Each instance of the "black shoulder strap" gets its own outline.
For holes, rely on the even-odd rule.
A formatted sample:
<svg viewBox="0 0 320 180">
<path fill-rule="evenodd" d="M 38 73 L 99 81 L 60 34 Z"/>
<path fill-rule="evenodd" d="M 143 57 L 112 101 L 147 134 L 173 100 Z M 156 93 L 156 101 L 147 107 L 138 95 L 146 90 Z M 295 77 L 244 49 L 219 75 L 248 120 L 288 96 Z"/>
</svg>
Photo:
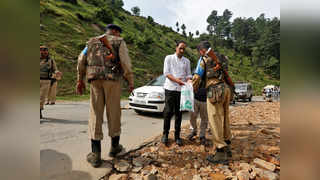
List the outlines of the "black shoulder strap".
<svg viewBox="0 0 320 180">
<path fill-rule="evenodd" d="M 206 81 L 207 67 L 206 63 L 203 57 L 202 56 L 201 61 L 203 61 L 204 65 L 204 74 L 201 79 L 202 82 L 201 83 L 203 87 L 206 87 Z"/>
<path fill-rule="evenodd" d="M 54 63 L 52 59 L 50 57 L 49 59 L 49 55 L 48 58 L 51 62 L 51 67 L 49 73 L 49 78 L 51 78 L 50 75 L 53 74 L 54 70 L 53 67 L 54 69 Z"/>
</svg>

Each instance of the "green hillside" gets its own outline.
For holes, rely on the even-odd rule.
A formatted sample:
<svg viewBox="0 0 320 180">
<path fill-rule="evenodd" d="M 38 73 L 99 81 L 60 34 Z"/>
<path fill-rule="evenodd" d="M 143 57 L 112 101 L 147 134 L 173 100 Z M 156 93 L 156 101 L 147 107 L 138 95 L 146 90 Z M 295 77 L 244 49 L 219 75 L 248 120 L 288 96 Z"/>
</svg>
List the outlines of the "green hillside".
<svg viewBox="0 0 320 180">
<path fill-rule="evenodd" d="M 76 70 L 77 58 L 79 54 L 85 46 L 86 41 L 91 37 L 104 33 L 104 27 L 111 22 L 122 27 L 123 31 L 122 35 L 127 43 L 132 61 L 136 87 L 143 85 L 151 79 L 162 73 L 163 67 L 163 61 L 166 55 L 174 53 L 175 44 L 175 40 L 185 40 L 189 46 L 186 51 L 185 56 L 191 60 L 192 66 L 194 68 L 199 57 L 195 49 L 196 45 L 200 40 L 199 38 L 192 38 L 186 37 L 174 31 L 170 28 L 159 24 L 153 21 L 151 17 L 146 18 L 139 16 L 135 16 L 123 9 L 121 5 L 117 7 L 109 3 L 105 3 L 101 0 L 40 0 L 40 44 L 44 44 L 49 47 L 51 56 L 56 60 L 59 70 L 63 72 L 63 78 L 59 84 L 58 96 L 74 95 L 76 80 Z M 250 58 L 242 55 L 232 50 L 218 47 L 218 49 L 229 57 L 230 61 L 230 74 L 235 81 L 248 81 L 252 83 L 256 92 L 260 92 L 262 87 L 267 84 L 280 84 L 279 80 L 273 79 L 265 74 L 263 70 L 258 68 L 252 68 L 250 64 Z"/>
</svg>

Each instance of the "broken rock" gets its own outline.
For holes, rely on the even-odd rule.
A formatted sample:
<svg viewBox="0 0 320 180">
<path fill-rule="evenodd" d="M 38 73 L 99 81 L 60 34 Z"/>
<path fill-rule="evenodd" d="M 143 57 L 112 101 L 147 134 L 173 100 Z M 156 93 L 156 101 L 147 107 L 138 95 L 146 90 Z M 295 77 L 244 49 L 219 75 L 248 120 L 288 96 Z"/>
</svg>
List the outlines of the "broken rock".
<svg viewBox="0 0 320 180">
<path fill-rule="evenodd" d="M 267 170 L 265 170 L 258 168 L 254 168 L 253 171 L 254 172 L 260 177 L 265 180 L 278 180 L 279 178 L 278 174 L 272 172 Z"/>
<path fill-rule="evenodd" d="M 218 180 L 225 180 L 226 178 L 226 176 L 220 173 L 211 173 L 210 176 L 211 179 Z"/>
<path fill-rule="evenodd" d="M 131 169 L 131 165 L 126 161 L 122 160 L 116 163 L 114 164 L 116 165 L 114 165 L 117 171 L 122 172 L 127 172 Z"/>
<path fill-rule="evenodd" d="M 257 158 L 255 159 L 254 159 L 253 163 L 259 167 L 269 170 L 273 172 L 274 171 L 276 167 L 275 165 L 271 163 L 258 158 Z"/>
<path fill-rule="evenodd" d="M 249 171 L 250 169 L 250 165 L 247 163 L 240 163 L 239 167 L 240 165 L 240 170 L 244 170 Z"/>
<path fill-rule="evenodd" d="M 250 176 L 249 172 L 246 170 L 242 170 L 237 172 L 237 176 L 238 180 L 249 180 Z"/>
<path fill-rule="evenodd" d="M 109 178 L 109 180 L 118 180 L 127 179 L 128 175 L 126 174 L 112 174 Z"/>
<path fill-rule="evenodd" d="M 152 174 L 148 174 L 150 175 L 144 176 L 144 180 L 157 180 L 158 179 L 156 175 Z"/>
<path fill-rule="evenodd" d="M 201 176 L 199 175 L 194 175 L 192 180 L 202 180 Z"/>
<path fill-rule="evenodd" d="M 132 172 L 139 173 L 137 172 L 141 172 L 139 171 L 143 168 L 141 167 L 134 167 L 132 170 Z"/>
</svg>

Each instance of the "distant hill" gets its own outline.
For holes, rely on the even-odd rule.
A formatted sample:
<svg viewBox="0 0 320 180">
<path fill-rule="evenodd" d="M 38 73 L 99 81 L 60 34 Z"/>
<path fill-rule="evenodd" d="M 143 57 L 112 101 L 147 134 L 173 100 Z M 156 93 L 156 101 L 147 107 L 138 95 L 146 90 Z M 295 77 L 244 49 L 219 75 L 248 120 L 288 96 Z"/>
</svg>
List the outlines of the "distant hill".
<svg viewBox="0 0 320 180">
<path fill-rule="evenodd" d="M 166 55 L 174 53 L 175 45 L 175 40 L 184 40 L 189 44 L 185 56 L 191 60 L 192 68 L 194 68 L 199 57 L 195 48 L 200 39 L 196 38 L 191 39 L 180 34 L 168 27 L 157 23 L 153 21 L 152 17 L 148 17 L 134 16 L 120 6 L 114 5 L 97 0 L 40 0 L 40 44 L 44 44 L 49 47 L 51 56 L 56 60 L 59 70 L 63 72 L 63 78 L 60 82 L 58 91 L 60 96 L 70 95 L 74 93 L 76 81 L 76 71 L 77 57 L 85 46 L 86 41 L 91 37 L 104 33 L 104 29 L 107 24 L 112 23 L 119 25 L 124 29 L 121 35 L 127 43 L 132 61 L 136 87 L 143 85 L 163 72 L 163 62 Z M 250 58 L 234 52 L 235 51 L 217 47 L 220 51 L 228 56 L 230 60 L 229 64 L 230 74 L 234 81 L 248 81 L 252 83 L 256 93 L 260 93 L 262 87 L 267 84 L 280 84 L 279 80 L 273 79 L 265 74 L 262 69 L 250 67 Z"/>
</svg>

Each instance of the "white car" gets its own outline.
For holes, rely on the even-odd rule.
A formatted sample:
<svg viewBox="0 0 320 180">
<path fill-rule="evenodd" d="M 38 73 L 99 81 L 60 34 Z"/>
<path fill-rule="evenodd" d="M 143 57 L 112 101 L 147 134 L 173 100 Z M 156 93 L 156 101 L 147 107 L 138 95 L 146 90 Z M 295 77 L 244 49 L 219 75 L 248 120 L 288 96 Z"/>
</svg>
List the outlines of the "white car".
<svg viewBox="0 0 320 180">
<path fill-rule="evenodd" d="M 151 81 L 144 86 L 137 88 L 133 90 L 129 97 L 129 107 L 139 113 L 143 111 L 150 112 L 156 112 L 163 113 L 165 104 L 165 92 L 164 88 L 165 76 L 162 75 L 157 78 Z"/>
</svg>

